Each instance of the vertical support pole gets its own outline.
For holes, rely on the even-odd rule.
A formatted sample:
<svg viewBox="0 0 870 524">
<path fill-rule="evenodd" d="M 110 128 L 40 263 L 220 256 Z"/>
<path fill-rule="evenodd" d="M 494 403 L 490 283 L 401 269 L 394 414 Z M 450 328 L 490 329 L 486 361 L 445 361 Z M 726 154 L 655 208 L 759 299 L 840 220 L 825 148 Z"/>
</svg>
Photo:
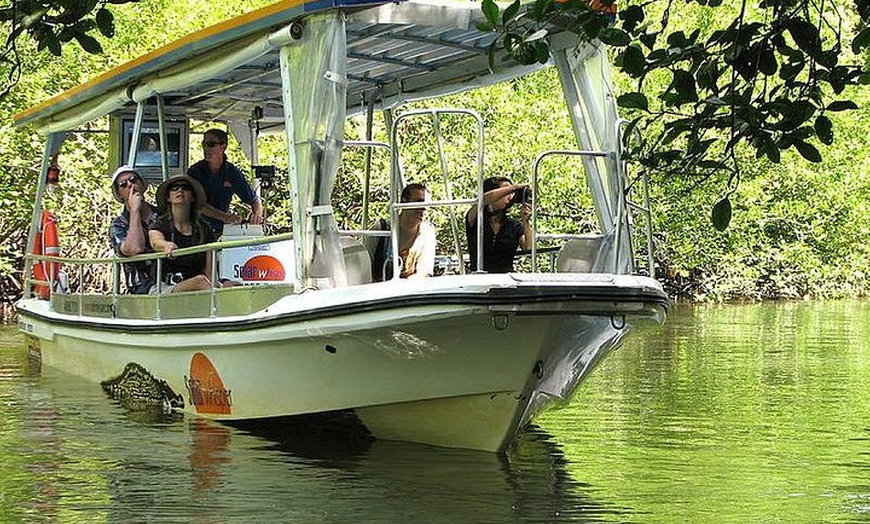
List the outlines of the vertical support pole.
<svg viewBox="0 0 870 524">
<path fill-rule="evenodd" d="M 300 202 L 299 185 L 299 173 L 297 168 L 296 133 L 294 118 L 293 102 L 290 91 L 291 79 L 292 75 L 291 70 L 290 48 L 285 46 L 280 49 L 279 58 L 282 89 L 282 99 L 284 111 L 284 129 L 287 148 L 287 161 L 288 177 L 291 182 L 290 193 L 292 220 L 295 240 L 294 244 L 296 265 L 295 272 L 297 284 L 307 285 L 308 276 L 305 265 L 304 246 L 302 240 L 303 236 L 298 234 L 297 229 L 302 227 L 306 222 L 302 214 L 302 207 Z"/>
<path fill-rule="evenodd" d="M 157 102 L 158 130 L 159 134 L 161 165 L 161 175 L 163 181 L 167 180 L 169 176 L 168 155 L 168 146 L 166 137 L 164 100 L 162 95 L 157 95 Z M 138 145 L 138 137 L 136 142 Z"/>
<path fill-rule="evenodd" d="M 135 162 L 137 157 L 143 119 L 144 120 L 145 102 L 143 101 L 138 102 L 131 139 L 127 162 L 130 167 L 135 167 Z"/>
</svg>

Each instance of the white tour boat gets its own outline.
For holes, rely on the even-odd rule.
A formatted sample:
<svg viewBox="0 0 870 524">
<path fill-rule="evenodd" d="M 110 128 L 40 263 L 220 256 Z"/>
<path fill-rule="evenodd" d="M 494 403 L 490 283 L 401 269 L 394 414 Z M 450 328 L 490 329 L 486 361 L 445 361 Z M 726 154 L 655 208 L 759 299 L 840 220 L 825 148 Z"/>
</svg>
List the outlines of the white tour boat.
<svg viewBox="0 0 870 524">
<path fill-rule="evenodd" d="M 376 438 L 494 451 L 504 451 L 523 426 L 550 404 L 566 401 L 589 372 L 638 325 L 663 322 L 670 302 L 658 282 L 638 274 L 632 244 L 642 245 L 652 261 L 648 227 L 638 235 L 631 229 L 649 218 L 649 206 L 630 192 L 644 185 L 629 180 L 621 154 L 622 138 L 604 50 L 595 43 L 580 43 L 568 33 L 553 32 L 549 65 L 520 66 L 498 52 L 491 63 L 488 50 L 496 35 L 476 29 L 481 4 L 429 0 L 393 2 L 286 0 L 196 33 L 129 62 L 16 116 L 16 124 L 31 126 L 47 136 L 28 244 L 26 294 L 17 306 L 28 351 L 43 364 L 89 379 L 119 399 L 158 401 L 167 407 L 221 422 L 334 412 L 353 413 Z M 330 198 L 343 148 L 345 118 L 380 108 L 391 122 L 439 111 L 396 111 L 406 102 L 482 87 L 525 75 L 547 66 L 557 67 L 579 150 L 542 152 L 538 159 L 557 154 L 580 156 L 586 172 L 578 177 L 594 198 L 599 233 L 549 236 L 553 263 L 544 268 L 539 234 L 526 271 L 503 274 L 464 271 L 425 279 L 372 282 L 371 261 L 360 240 L 378 231 L 339 231 Z M 250 285 L 158 296 L 126 294 L 119 284 L 122 259 L 90 260 L 58 257 L 37 249 L 48 170 L 65 137 L 87 122 L 109 117 L 112 164 L 99 177 L 125 162 L 163 179 L 187 169 L 189 122 L 225 122 L 256 165 L 256 135 L 263 129 L 280 130 L 286 136 L 293 233 L 232 240 L 181 251 L 216 253 L 223 273 L 239 258 L 235 275 Z M 68 288 L 58 281 L 56 266 L 71 274 L 90 264 L 106 269 L 115 292 Z M 361 144 L 387 148 L 393 157 L 390 188 L 393 224 L 401 207 L 397 196 L 403 182 L 394 124 L 390 144 Z M 471 205 L 483 206 L 480 195 L 465 199 L 446 198 L 425 203 L 427 207 L 455 208 L 459 221 Z M 260 272 L 252 258 L 266 255 L 281 270 Z M 483 178 L 482 136 L 476 166 L 479 195 Z M 156 155 L 141 146 L 146 139 L 161 145 Z M 537 180 L 538 163 L 529 168 L 529 180 Z M 457 242 L 454 261 L 467 256 Z M 477 119 L 473 111 L 444 110 Z"/>
</svg>

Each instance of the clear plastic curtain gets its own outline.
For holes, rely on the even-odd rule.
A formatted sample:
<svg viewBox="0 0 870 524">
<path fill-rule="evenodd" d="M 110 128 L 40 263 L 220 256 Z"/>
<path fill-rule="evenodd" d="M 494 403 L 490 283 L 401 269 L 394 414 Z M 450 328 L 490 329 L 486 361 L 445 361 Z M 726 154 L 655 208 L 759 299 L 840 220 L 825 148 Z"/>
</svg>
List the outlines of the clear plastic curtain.
<svg viewBox="0 0 870 524">
<path fill-rule="evenodd" d="M 282 49 L 281 57 L 282 77 L 284 81 L 284 106 L 289 152 L 289 162 L 295 202 L 293 214 L 298 276 L 302 285 L 315 287 L 346 286 L 346 273 L 337 224 L 330 203 L 341 152 L 346 106 L 346 41 L 344 15 L 338 11 L 306 18 L 302 37 L 299 41 Z"/>
</svg>

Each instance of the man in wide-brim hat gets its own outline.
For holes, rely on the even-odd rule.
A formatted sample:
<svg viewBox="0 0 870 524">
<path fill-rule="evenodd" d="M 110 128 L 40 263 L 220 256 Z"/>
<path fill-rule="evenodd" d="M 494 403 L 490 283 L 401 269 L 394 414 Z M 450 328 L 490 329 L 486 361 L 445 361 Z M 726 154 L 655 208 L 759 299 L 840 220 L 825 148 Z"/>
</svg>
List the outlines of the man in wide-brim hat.
<svg viewBox="0 0 870 524">
<path fill-rule="evenodd" d="M 132 256 L 152 252 L 147 232 L 150 226 L 157 218 L 157 209 L 144 200 L 144 194 L 148 187 L 147 181 L 134 169 L 127 165 L 121 165 L 111 176 L 111 186 L 114 198 L 119 202 L 123 203 L 124 207 L 119 215 L 113 219 L 110 228 L 110 243 L 117 256 Z M 140 261 L 123 264 L 128 292 L 135 294 L 146 294 L 154 283 L 154 261 Z"/>
</svg>

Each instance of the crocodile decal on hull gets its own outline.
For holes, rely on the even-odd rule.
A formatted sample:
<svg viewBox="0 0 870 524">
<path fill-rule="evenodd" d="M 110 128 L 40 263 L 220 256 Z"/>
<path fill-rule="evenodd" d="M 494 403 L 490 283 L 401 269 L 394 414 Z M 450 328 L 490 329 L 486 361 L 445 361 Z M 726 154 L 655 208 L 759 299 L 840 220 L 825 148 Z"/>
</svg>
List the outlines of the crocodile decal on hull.
<svg viewBox="0 0 870 524">
<path fill-rule="evenodd" d="M 126 365 L 121 375 L 105 381 L 101 382 L 101 386 L 107 394 L 128 409 L 135 410 L 153 409 L 158 406 L 167 412 L 174 408 L 184 408 L 184 401 L 182 395 L 175 393 L 165 380 L 155 378 L 149 371 L 139 364 L 131 362 Z"/>
</svg>

